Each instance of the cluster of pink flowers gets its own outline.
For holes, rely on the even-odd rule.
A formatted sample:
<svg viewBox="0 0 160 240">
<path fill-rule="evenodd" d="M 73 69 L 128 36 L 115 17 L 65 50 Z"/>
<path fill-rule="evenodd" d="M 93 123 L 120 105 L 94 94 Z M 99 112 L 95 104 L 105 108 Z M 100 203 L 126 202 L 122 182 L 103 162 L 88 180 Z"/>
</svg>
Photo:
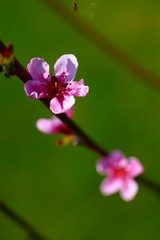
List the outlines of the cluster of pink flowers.
<svg viewBox="0 0 160 240">
<path fill-rule="evenodd" d="M 65 54 L 58 59 L 54 65 L 54 69 L 55 75 L 51 75 L 49 71 L 49 67 L 48 63 L 41 58 L 32 58 L 30 62 L 27 67 L 32 79 L 26 82 L 24 87 L 26 94 L 30 97 L 35 99 L 48 98 L 50 101 L 50 109 L 54 114 L 58 114 L 63 113 L 69 110 L 75 103 L 75 96 L 83 97 L 88 93 L 89 87 L 84 85 L 83 79 L 78 82 L 73 81 L 77 71 L 78 65 L 77 59 L 74 55 L 70 54 Z"/>
<path fill-rule="evenodd" d="M 143 172 L 143 167 L 139 160 L 138 159 L 134 157 L 130 157 L 127 159 L 125 155 L 120 151 L 112 151 L 110 154 L 105 157 L 104 157 L 99 161 L 98 162 L 96 166 L 98 173 L 107 176 L 100 186 L 101 193 L 107 196 L 115 193 L 119 191 L 121 196 L 125 201 L 129 201 L 133 199 L 137 193 L 138 189 L 138 184 L 132 179 L 136 177 L 139 175 Z"/>
<path fill-rule="evenodd" d="M 74 55 L 70 54 L 66 54 L 61 56 L 55 63 L 54 68 L 55 75 L 51 75 L 49 72 L 49 66 L 43 59 L 39 58 L 33 58 L 28 65 L 28 70 L 32 78 L 32 79 L 25 83 L 25 91 L 28 96 L 35 99 L 48 98 L 50 101 L 50 110 L 55 114 L 66 113 L 69 118 L 73 118 L 73 106 L 75 102 L 75 96 L 86 96 L 89 90 L 89 87 L 84 85 L 83 79 L 78 82 L 73 81 L 77 71 L 78 65 L 77 59 Z M 98 173 L 106 176 L 100 187 L 101 192 L 105 195 L 110 195 L 119 191 L 122 198 L 126 201 L 132 200 L 135 196 L 138 190 L 138 185 L 133 178 L 137 177 L 137 176 L 143 172 L 143 167 L 139 160 L 135 157 L 131 157 L 127 159 L 122 152 L 118 151 L 113 151 L 108 155 L 99 160 L 96 166 Z M 64 139 L 58 142 L 60 144 L 70 143 L 74 144 L 78 143 L 78 136 L 75 136 L 72 130 L 67 127 L 61 120 L 56 117 L 52 117 L 51 119 L 39 119 L 36 124 L 37 128 L 41 131 L 47 134 L 61 134 L 66 135 Z"/>
</svg>

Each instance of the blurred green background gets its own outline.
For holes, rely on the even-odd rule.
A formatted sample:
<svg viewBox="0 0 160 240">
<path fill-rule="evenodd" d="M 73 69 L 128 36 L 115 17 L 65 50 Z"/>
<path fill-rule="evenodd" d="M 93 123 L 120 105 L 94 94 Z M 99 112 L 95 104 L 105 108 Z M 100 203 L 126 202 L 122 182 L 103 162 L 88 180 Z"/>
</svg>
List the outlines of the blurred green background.
<svg viewBox="0 0 160 240">
<path fill-rule="evenodd" d="M 39 102 L 27 98 L 24 92 L 22 83 L 16 77 L 9 79 L 0 74 L 0 86 L 1 90 L 0 99 L 1 104 L 0 131 L 0 197 L 15 210 L 31 222 L 36 228 L 40 230 L 51 239 L 60 240 L 116 239 L 123 240 L 160 240 L 159 230 L 160 222 L 160 201 L 156 194 L 140 184 L 140 190 L 137 196 L 132 202 L 126 203 L 121 200 L 118 194 L 108 197 L 103 197 L 99 191 L 99 185 L 102 179 L 95 171 L 95 164 L 99 156 L 85 148 L 68 146 L 64 147 L 56 147 L 55 142 L 59 137 L 44 135 L 35 128 L 35 123 L 38 118 L 51 116 L 48 110 Z M 65 53 L 73 53 L 78 57 L 79 67 L 76 80 L 84 78 L 86 85 L 90 85 L 90 92 L 86 98 L 77 99 L 75 113 L 75 121 L 100 144 L 108 150 L 121 149 L 128 156 L 134 155 L 140 158 L 145 167 L 145 175 L 157 182 L 160 182 L 159 170 L 160 160 L 160 92 L 143 83 L 111 58 L 107 56 L 56 15 L 54 11 L 38 0 L 30 0 L 26 1 L 14 0 L 6 1 L 2 0 L 0 6 L 1 10 L 0 19 L 0 36 L 5 43 L 13 42 L 16 56 L 25 67 L 32 57 L 42 57 L 50 64 L 51 68 L 58 57 Z M 118 46 L 130 54 L 148 68 L 160 75 L 160 0 L 115 1 L 95 0 L 77 0 L 78 8 L 77 14 L 105 35 Z M 16 240 L 27 239 L 25 232 L 0 212 L 0 240 Z M 71 8 L 72 0 L 65 0 L 66 9 Z"/>
</svg>

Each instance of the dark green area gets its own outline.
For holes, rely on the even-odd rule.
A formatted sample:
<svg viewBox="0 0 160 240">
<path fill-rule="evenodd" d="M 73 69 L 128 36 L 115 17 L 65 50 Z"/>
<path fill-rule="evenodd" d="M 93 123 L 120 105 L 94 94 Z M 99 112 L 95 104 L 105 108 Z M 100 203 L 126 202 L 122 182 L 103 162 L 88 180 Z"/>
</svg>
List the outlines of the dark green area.
<svg viewBox="0 0 160 240">
<path fill-rule="evenodd" d="M 27 98 L 23 90 L 23 86 L 17 77 L 9 79 L 0 74 L 0 106 L 1 111 L 0 124 L 0 197 L 15 210 L 31 222 L 34 226 L 52 239 L 59 240 L 86 240 L 90 239 L 131 240 L 159 240 L 160 208 L 159 197 L 140 184 L 140 190 L 135 200 L 129 203 L 123 202 L 117 194 L 107 198 L 102 196 L 99 191 L 99 185 L 102 179 L 95 171 L 95 166 L 98 156 L 84 147 L 56 147 L 55 142 L 58 137 L 44 135 L 36 130 L 35 123 L 38 118 L 51 116 L 48 110 L 39 102 Z M 58 57 L 65 53 L 73 53 L 78 57 L 79 67 L 76 79 L 84 78 L 86 84 L 90 86 L 90 92 L 86 98 L 77 99 L 75 114 L 75 121 L 100 144 L 108 150 L 119 149 L 125 152 L 127 156 L 133 155 L 139 157 L 145 167 L 145 175 L 157 182 L 160 181 L 159 169 L 160 163 L 160 92 L 143 83 L 111 58 L 105 55 L 91 43 L 65 23 L 50 9 L 38 0 L 28 1 L 13 0 L 9 1 L 1 1 L 0 26 L 0 36 L 5 43 L 13 42 L 17 58 L 26 66 L 32 57 L 41 57 L 50 63 L 51 68 Z M 125 51 L 129 53 L 148 68 L 160 75 L 160 2 L 156 0 L 115 1 L 95 0 L 78 0 L 78 14 L 97 29 L 107 36 L 116 44 Z M 0 240 L 19 240 L 26 239 L 25 233 L 5 216 L 0 212 Z M 72 0 L 65 1 L 67 7 L 71 8 Z"/>
</svg>

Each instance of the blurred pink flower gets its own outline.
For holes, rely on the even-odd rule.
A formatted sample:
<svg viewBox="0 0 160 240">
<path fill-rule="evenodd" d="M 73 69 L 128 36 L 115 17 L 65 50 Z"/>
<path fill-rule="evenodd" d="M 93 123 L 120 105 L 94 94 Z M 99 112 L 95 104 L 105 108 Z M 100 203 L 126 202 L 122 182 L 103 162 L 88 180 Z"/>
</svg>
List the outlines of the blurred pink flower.
<svg viewBox="0 0 160 240">
<path fill-rule="evenodd" d="M 72 130 L 67 127 L 58 117 L 53 117 L 50 119 L 42 118 L 37 121 L 36 124 L 36 125 L 38 129 L 39 130 L 44 133 L 49 134 L 71 134 L 72 132 Z M 73 116 L 73 108 L 69 109 L 66 113 L 66 115 L 70 118 L 74 117 Z"/>
<path fill-rule="evenodd" d="M 107 156 L 103 158 L 97 163 L 96 167 L 98 172 L 103 175 L 107 175 L 108 176 L 102 183 L 100 187 L 101 192 L 105 195 L 110 195 L 115 193 L 119 191 L 121 196 L 125 201 L 129 201 L 133 199 L 137 193 L 138 189 L 138 184 L 132 179 L 140 175 L 143 171 L 143 167 L 142 165 L 137 158 L 133 157 L 129 157 L 128 159 L 124 156 L 122 152 L 118 151 L 113 151 Z"/>
<path fill-rule="evenodd" d="M 50 119 L 42 118 L 37 121 L 36 124 L 37 127 L 39 131 L 40 131 L 47 134 L 62 134 L 67 135 L 62 139 L 57 141 L 58 144 L 61 145 L 70 144 L 68 143 L 76 144 L 78 140 L 78 139 L 74 134 L 72 130 L 67 126 L 57 117 L 53 117 Z M 73 111 L 74 113 L 73 107 L 67 111 L 66 114 L 69 118 L 72 118 L 73 116 Z"/>
<path fill-rule="evenodd" d="M 24 88 L 27 95 L 32 98 L 38 99 L 42 98 L 46 98 L 50 99 L 50 110 L 55 114 L 59 114 L 65 112 L 73 106 L 75 102 L 74 96 L 86 96 L 89 90 L 89 87 L 84 85 L 83 79 L 78 82 L 73 81 L 77 71 L 78 65 L 77 59 L 74 55 L 70 54 L 65 54 L 60 57 L 56 62 L 54 66 L 54 70 L 55 74 L 54 76 L 50 75 L 49 70 L 49 65 L 43 59 L 39 58 L 32 58 L 30 62 L 27 67 L 30 74 L 33 80 L 28 80 L 25 84 Z"/>
</svg>

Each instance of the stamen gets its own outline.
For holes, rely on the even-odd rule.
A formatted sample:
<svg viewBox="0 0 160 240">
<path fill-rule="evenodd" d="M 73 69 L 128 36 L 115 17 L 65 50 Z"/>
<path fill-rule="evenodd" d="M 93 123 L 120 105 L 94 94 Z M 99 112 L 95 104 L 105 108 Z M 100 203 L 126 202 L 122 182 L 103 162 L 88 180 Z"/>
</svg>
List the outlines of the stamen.
<svg viewBox="0 0 160 240">
<path fill-rule="evenodd" d="M 55 88 L 57 88 L 58 84 L 59 83 L 55 82 Z"/>
</svg>

